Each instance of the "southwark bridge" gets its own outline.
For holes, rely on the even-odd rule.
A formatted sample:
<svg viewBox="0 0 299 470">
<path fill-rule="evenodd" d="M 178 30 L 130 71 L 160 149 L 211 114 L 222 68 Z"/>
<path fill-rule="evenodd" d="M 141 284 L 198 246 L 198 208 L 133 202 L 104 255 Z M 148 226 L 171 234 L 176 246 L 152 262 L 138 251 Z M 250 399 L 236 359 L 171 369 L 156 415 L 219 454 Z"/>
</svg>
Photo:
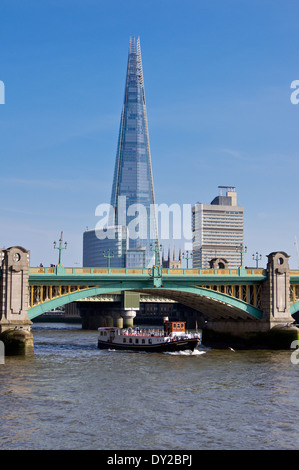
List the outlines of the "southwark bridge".
<svg viewBox="0 0 299 470">
<path fill-rule="evenodd" d="M 236 269 L 221 269 L 216 265 L 210 269 L 164 269 L 159 264 L 150 269 L 92 268 L 65 267 L 61 264 L 54 267 L 30 267 L 30 252 L 22 247 L 15 246 L 0 251 L 0 338 L 8 349 L 10 344 L 17 344 L 20 352 L 33 349 L 32 320 L 46 312 L 75 301 L 93 299 L 99 299 L 104 296 L 122 293 L 124 299 L 123 308 L 108 315 L 99 314 L 97 318 L 98 326 L 108 325 L 121 327 L 132 325 L 136 314 L 136 299 L 140 299 L 140 295 L 147 295 L 178 302 L 198 311 L 198 318 L 204 318 L 202 330 L 202 344 L 219 347 L 262 348 L 289 349 L 293 341 L 297 339 L 299 330 L 294 324 L 294 314 L 299 311 L 299 270 L 289 270 L 289 256 L 283 251 L 269 253 L 266 269 L 258 269 L 240 267 Z"/>
</svg>

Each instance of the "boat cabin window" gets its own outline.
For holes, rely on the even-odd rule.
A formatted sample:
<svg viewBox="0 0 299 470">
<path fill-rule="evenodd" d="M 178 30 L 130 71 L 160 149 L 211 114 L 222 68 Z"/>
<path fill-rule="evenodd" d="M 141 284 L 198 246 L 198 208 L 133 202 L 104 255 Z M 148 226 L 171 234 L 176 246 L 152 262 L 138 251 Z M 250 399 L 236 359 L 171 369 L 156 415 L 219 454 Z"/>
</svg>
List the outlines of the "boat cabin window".
<svg viewBox="0 0 299 470">
<path fill-rule="evenodd" d="M 137 337 L 135 340 L 135 343 L 139 343 L 139 339 Z"/>
<path fill-rule="evenodd" d="M 142 339 L 142 344 L 145 344 L 145 339 Z"/>
<path fill-rule="evenodd" d="M 149 345 L 150 344 L 152 344 L 152 339 L 150 337 L 148 340 Z"/>
<path fill-rule="evenodd" d="M 129 338 L 129 343 L 132 343 L 132 338 Z"/>
<path fill-rule="evenodd" d="M 123 338 L 123 343 L 126 343 L 126 338 Z"/>
<path fill-rule="evenodd" d="M 168 335 L 174 332 L 184 332 L 185 330 L 185 322 L 174 322 L 166 321 L 164 324 L 164 330 Z"/>
<path fill-rule="evenodd" d="M 173 329 L 175 330 L 179 330 L 183 328 L 184 328 L 184 323 L 173 323 Z"/>
</svg>

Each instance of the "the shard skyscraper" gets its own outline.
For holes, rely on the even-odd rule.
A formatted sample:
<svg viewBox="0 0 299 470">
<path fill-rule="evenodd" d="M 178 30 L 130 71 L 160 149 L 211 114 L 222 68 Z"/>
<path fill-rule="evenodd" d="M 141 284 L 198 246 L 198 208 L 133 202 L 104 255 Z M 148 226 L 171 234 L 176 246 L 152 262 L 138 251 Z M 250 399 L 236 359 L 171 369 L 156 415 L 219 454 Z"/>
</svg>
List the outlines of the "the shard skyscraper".
<svg viewBox="0 0 299 470">
<path fill-rule="evenodd" d="M 115 225 L 124 225 L 128 228 L 129 238 L 129 249 L 127 255 L 127 265 L 133 266 L 138 264 L 138 252 L 145 248 L 145 267 L 153 266 L 155 257 L 150 245 L 154 246 L 157 239 L 157 225 L 154 207 L 154 195 L 150 148 L 142 65 L 140 43 L 139 37 L 135 43 L 135 38 L 130 39 L 124 100 L 121 118 L 117 151 L 111 198 L 111 204 L 115 212 Z"/>
<path fill-rule="evenodd" d="M 111 211 L 107 228 L 98 228 L 91 230 L 86 230 L 83 235 L 83 266 L 94 267 L 103 266 L 137 268 L 144 267 L 152 267 L 155 262 L 155 243 L 158 239 L 156 215 L 154 204 L 154 194 L 148 129 L 142 66 L 140 44 L 140 40 L 130 39 L 124 102 L 121 117 L 119 136 L 111 197 Z"/>
</svg>

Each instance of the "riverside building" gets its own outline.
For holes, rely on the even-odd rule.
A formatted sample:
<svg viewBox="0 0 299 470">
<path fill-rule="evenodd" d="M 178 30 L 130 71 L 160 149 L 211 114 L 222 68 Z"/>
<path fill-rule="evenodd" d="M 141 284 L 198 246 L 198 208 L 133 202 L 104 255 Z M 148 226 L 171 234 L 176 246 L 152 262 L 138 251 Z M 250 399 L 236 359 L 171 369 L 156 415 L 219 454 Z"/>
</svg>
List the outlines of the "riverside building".
<svg viewBox="0 0 299 470">
<path fill-rule="evenodd" d="M 103 230 L 86 230 L 83 234 L 83 267 L 110 267 L 114 268 L 118 267 L 122 268 L 126 267 L 126 252 L 128 248 L 128 232 L 126 227 L 122 226 L 113 226 Z M 109 238 L 105 236 L 108 229 L 110 234 Z"/>
<path fill-rule="evenodd" d="M 221 258 L 226 260 L 230 269 L 236 268 L 241 265 L 241 260 L 240 247 L 243 246 L 244 238 L 244 207 L 237 205 L 237 195 L 235 187 L 223 186 L 219 186 L 220 194 L 209 204 L 205 204 L 198 202 L 192 207 L 193 256 L 193 268 L 210 268 L 211 264 L 211 260 Z"/>
</svg>

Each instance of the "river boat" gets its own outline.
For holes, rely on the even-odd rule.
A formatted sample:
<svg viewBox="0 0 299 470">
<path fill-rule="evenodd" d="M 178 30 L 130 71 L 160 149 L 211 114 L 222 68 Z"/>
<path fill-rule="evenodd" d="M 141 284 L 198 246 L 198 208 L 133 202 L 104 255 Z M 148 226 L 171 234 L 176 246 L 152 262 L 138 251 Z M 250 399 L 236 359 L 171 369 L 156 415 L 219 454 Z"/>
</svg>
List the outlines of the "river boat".
<svg viewBox="0 0 299 470">
<path fill-rule="evenodd" d="M 188 350 L 193 351 L 197 348 L 201 340 L 201 336 L 199 332 L 191 333 L 186 332 L 185 327 L 185 322 L 177 321 L 165 321 L 163 329 L 143 328 L 134 328 L 102 327 L 98 328 L 98 348 L 103 349 L 124 350 L 150 352 L 175 352 Z"/>
</svg>

